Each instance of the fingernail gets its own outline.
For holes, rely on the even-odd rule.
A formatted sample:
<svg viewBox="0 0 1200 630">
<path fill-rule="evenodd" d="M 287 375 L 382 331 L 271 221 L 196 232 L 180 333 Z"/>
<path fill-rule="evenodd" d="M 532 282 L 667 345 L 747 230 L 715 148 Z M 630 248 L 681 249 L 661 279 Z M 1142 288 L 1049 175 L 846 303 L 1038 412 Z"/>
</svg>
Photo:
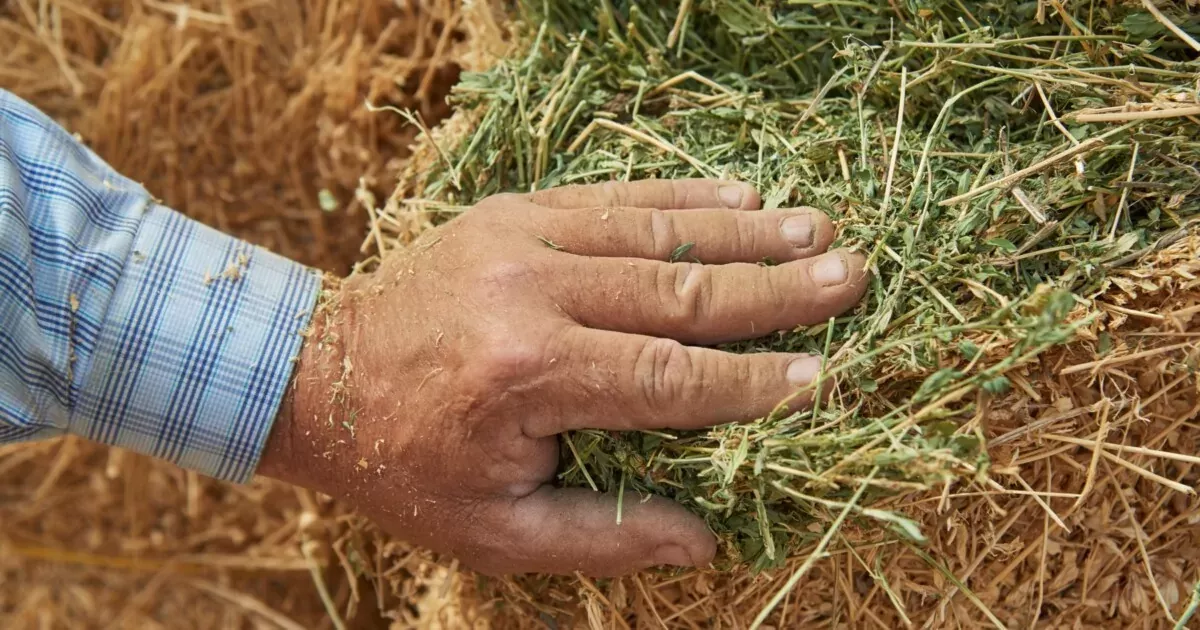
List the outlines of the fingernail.
<svg viewBox="0 0 1200 630">
<path fill-rule="evenodd" d="M 743 199 L 744 192 L 742 186 L 732 185 L 718 187 L 718 197 L 725 207 L 735 209 L 740 207 Z"/>
<path fill-rule="evenodd" d="M 790 383 L 800 386 L 807 385 L 815 381 L 821 369 L 822 361 L 821 357 L 809 356 L 794 361 L 788 366 L 787 373 L 787 378 Z"/>
<path fill-rule="evenodd" d="M 803 214 L 790 217 L 784 220 L 781 225 L 781 232 L 784 238 L 796 248 L 806 248 L 811 246 L 813 242 L 813 224 L 811 216 L 807 214 Z"/>
<path fill-rule="evenodd" d="M 656 564 L 661 565 L 667 565 L 683 567 L 695 566 L 690 555 L 683 547 L 677 545 L 669 544 L 658 547 L 654 553 L 653 557 Z"/>
<path fill-rule="evenodd" d="M 847 268 L 845 259 L 838 253 L 829 253 L 818 258 L 811 268 L 812 277 L 817 283 L 823 286 L 830 286 L 844 283 L 847 278 Z"/>
</svg>

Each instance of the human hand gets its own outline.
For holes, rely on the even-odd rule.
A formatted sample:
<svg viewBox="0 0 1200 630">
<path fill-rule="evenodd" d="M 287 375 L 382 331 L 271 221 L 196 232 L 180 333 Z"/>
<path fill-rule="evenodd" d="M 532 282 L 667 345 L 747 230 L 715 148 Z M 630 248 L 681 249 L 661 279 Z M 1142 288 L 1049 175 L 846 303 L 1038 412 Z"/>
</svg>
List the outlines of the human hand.
<svg viewBox="0 0 1200 630">
<path fill-rule="evenodd" d="M 625 500 L 621 525 L 616 522 L 616 498 L 586 489 L 555 487 L 560 433 L 575 429 L 694 429 L 761 417 L 817 376 L 820 359 L 795 354 L 734 354 L 682 344 L 715 344 L 825 321 L 857 304 L 866 288 L 863 257 L 846 251 L 823 253 L 835 237 L 831 220 L 812 209 L 757 211 L 760 196 L 749 185 L 711 180 L 651 180 L 553 189 L 526 195 L 495 195 L 386 260 L 377 271 L 347 279 L 327 306 L 319 310 L 261 463 L 261 473 L 314 489 L 351 503 L 386 530 L 411 542 L 453 555 L 485 574 L 570 572 L 611 577 L 655 565 L 704 566 L 715 556 L 715 541 L 702 520 L 668 499 Z M 684 257 L 702 262 L 668 262 L 677 247 L 694 242 Z M 778 266 L 755 265 L 768 257 Z"/>
</svg>

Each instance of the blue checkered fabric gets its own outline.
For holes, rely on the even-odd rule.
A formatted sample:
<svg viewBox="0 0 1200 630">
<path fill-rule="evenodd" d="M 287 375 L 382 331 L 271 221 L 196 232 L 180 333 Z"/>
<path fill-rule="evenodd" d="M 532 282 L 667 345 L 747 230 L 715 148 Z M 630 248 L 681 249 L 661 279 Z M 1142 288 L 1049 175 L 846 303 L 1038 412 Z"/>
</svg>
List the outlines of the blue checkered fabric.
<svg viewBox="0 0 1200 630">
<path fill-rule="evenodd" d="M 244 482 L 252 476 L 289 379 L 320 283 L 317 272 L 206 227 L 156 203 L 141 186 L 121 176 L 42 113 L 16 97 L 0 89 L 0 443 L 42 439 L 68 433 L 160 458 L 216 478 Z"/>
</svg>

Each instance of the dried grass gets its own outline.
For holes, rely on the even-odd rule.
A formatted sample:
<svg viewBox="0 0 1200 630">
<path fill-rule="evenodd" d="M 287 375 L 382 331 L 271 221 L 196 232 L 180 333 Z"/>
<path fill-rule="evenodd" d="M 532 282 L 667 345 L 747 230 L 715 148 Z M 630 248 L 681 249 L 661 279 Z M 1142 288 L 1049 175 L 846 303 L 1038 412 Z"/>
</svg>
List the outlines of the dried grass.
<svg viewBox="0 0 1200 630">
<path fill-rule="evenodd" d="M 468 52 L 451 0 L 346 2 L 341 0 L 262 2 L 252 0 L 173 2 L 150 0 L 10 0 L 0 6 L 0 32 L 6 44 L 0 52 L 0 85 L 37 105 L 80 136 L 118 170 L 139 181 L 168 204 L 196 218 L 314 266 L 345 272 L 359 259 L 358 240 L 369 218 L 353 195 L 363 177 L 368 189 L 386 195 L 416 130 L 395 117 L 372 115 L 363 102 L 415 109 L 432 121 L 449 113 L 443 96 L 460 71 L 452 61 Z"/>
<path fill-rule="evenodd" d="M 448 112 L 443 96 L 459 73 L 459 60 L 471 61 L 468 32 L 459 23 L 459 3 L 448 0 L 294 1 L 10 0 L 0 5 L 0 85 L 44 109 L 126 175 L 143 182 L 152 193 L 193 217 L 312 265 L 343 272 L 362 257 L 358 249 L 368 221 L 355 189 L 387 194 L 416 131 L 395 117 L 369 113 L 364 102 L 415 109 L 433 124 Z M 261 479 L 248 487 L 231 487 L 138 456 L 70 439 L 0 448 L 0 628 L 96 628 L 335 627 L 314 586 L 314 570 L 349 627 L 377 627 L 386 623 L 376 610 L 391 609 L 402 619 L 454 605 L 437 590 L 454 575 L 418 556 L 392 564 L 388 580 L 405 583 L 414 613 L 365 584 L 352 591 L 340 558 L 350 557 L 343 509 L 321 498 Z M 356 593 L 369 600 L 358 607 Z"/>
</svg>

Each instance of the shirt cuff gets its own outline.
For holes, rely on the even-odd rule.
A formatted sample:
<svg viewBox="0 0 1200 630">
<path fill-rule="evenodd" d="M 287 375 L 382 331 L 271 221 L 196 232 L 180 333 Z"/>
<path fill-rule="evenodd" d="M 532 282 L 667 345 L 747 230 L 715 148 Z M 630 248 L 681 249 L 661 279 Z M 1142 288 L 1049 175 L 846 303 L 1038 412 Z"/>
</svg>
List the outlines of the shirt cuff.
<svg viewBox="0 0 1200 630">
<path fill-rule="evenodd" d="M 71 418 L 70 433 L 165 460 L 216 478 L 244 483 L 252 477 L 288 384 L 322 279 L 316 271 L 219 232 L 164 207 L 150 203 L 144 215 L 125 268 L 106 313 L 92 361 Z"/>
</svg>

